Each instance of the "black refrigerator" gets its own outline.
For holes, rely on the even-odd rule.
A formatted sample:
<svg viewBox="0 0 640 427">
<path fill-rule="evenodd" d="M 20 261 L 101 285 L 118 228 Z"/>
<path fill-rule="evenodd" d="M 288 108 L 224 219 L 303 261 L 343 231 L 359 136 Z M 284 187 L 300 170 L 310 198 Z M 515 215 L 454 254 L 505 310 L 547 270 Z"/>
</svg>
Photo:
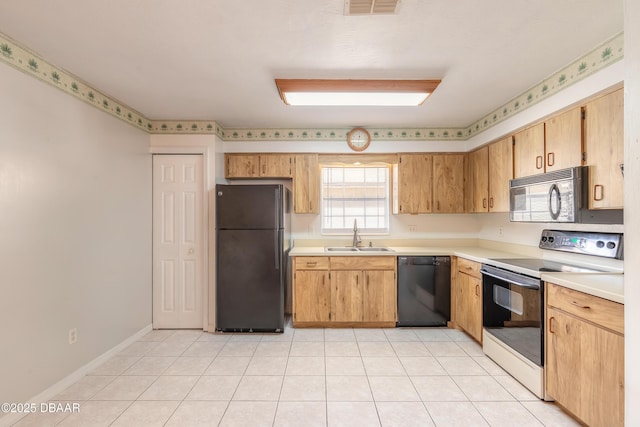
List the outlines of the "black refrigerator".
<svg viewBox="0 0 640 427">
<path fill-rule="evenodd" d="M 291 198 L 290 191 L 281 184 L 269 185 L 216 185 L 216 330 L 231 332 L 282 332 L 284 328 L 284 293 L 286 288 L 288 255 L 291 246 L 289 229 Z"/>
</svg>

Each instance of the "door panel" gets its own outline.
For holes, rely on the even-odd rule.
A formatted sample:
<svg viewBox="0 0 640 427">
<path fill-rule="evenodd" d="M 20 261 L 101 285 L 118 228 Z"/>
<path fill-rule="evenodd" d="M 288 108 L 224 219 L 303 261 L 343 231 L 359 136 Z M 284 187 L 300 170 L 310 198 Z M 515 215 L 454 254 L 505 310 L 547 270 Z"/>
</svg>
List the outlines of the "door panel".
<svg viewBox="0 0 640 427">
<path fill-rule="evenodd" d="M 331 294 L 332 304 L 332 320 L 340 322 L 351 322 L 362 321 L 363 317 L 363 276 L 362 271 L 332 271 L 332 290 Z"/>
<path fill-rule="evenodd" d="M 204 264 L 203 241 L 203 195 L 202 155 L 153 155 L 153 196 L 153 328 L 202 328 L 204 320 L 203 315 L 203 268 Z"/>
</svg>

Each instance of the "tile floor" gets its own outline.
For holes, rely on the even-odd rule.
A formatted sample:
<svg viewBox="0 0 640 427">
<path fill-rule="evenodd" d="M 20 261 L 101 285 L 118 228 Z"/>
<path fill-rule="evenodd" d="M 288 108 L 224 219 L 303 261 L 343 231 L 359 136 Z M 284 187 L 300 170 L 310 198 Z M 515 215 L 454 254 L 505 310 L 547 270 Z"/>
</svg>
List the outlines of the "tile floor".
<svg viewBox="0 0 640 427">
<path fill-rule="evenodd" d="M 73 414 L 32 414 L 22 419 L 16 426 L 268 426 L 443 426 L 447 427 L 462 426 L 579 426 L 553 404 L 542 402 L 485 356 L 480 347 L 462 332 L 445 328 L 409 329 L 288 329 L 282 334 L 213 334 L 190 330 L 157 330 L 149 333 L 57 396 L 54 401 L 80 403 L 80 412 Z"/>
</svg>

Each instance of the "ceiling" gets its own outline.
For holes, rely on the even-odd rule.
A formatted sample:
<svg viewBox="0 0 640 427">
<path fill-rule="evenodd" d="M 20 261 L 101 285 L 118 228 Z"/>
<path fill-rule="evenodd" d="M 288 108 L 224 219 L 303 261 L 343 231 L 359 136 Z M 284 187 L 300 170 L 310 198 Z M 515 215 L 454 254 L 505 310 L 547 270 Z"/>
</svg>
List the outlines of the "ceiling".
<svg viewBox="0 0 640 427">
<path fill-rule="evenodd" d="M 409 128 L 465 127 L 623 30 L 623 0 L 401 0 L 397 15 L 344 16 L 344 0 L 1 0 L 0 5 L 0 31 L 44 58 L 153 120 L 215 120 L 223 126 L 237 128 L 312 128 L 366 126 Z M 442 79 L 441 85 L 421 107 L 294 107 L 283 104 L 274 83 L 274 78 L 409 79 Z"/>
</svg>

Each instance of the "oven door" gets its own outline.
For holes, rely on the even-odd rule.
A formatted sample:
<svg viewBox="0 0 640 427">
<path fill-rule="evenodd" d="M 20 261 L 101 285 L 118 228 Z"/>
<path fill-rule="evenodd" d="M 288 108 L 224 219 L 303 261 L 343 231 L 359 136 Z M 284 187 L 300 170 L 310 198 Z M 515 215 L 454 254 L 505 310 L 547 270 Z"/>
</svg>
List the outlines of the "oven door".
<svg viewBox="0 0 640 427">
<path fill-rule="evenodd" d="M 482 270 L 483 284 L 483 326 L 485 331 L 527 359 L 539 366 L 543 367 L 543 287 L 540 279 L 527 276 L 483 264 Z"/>
</svg>

